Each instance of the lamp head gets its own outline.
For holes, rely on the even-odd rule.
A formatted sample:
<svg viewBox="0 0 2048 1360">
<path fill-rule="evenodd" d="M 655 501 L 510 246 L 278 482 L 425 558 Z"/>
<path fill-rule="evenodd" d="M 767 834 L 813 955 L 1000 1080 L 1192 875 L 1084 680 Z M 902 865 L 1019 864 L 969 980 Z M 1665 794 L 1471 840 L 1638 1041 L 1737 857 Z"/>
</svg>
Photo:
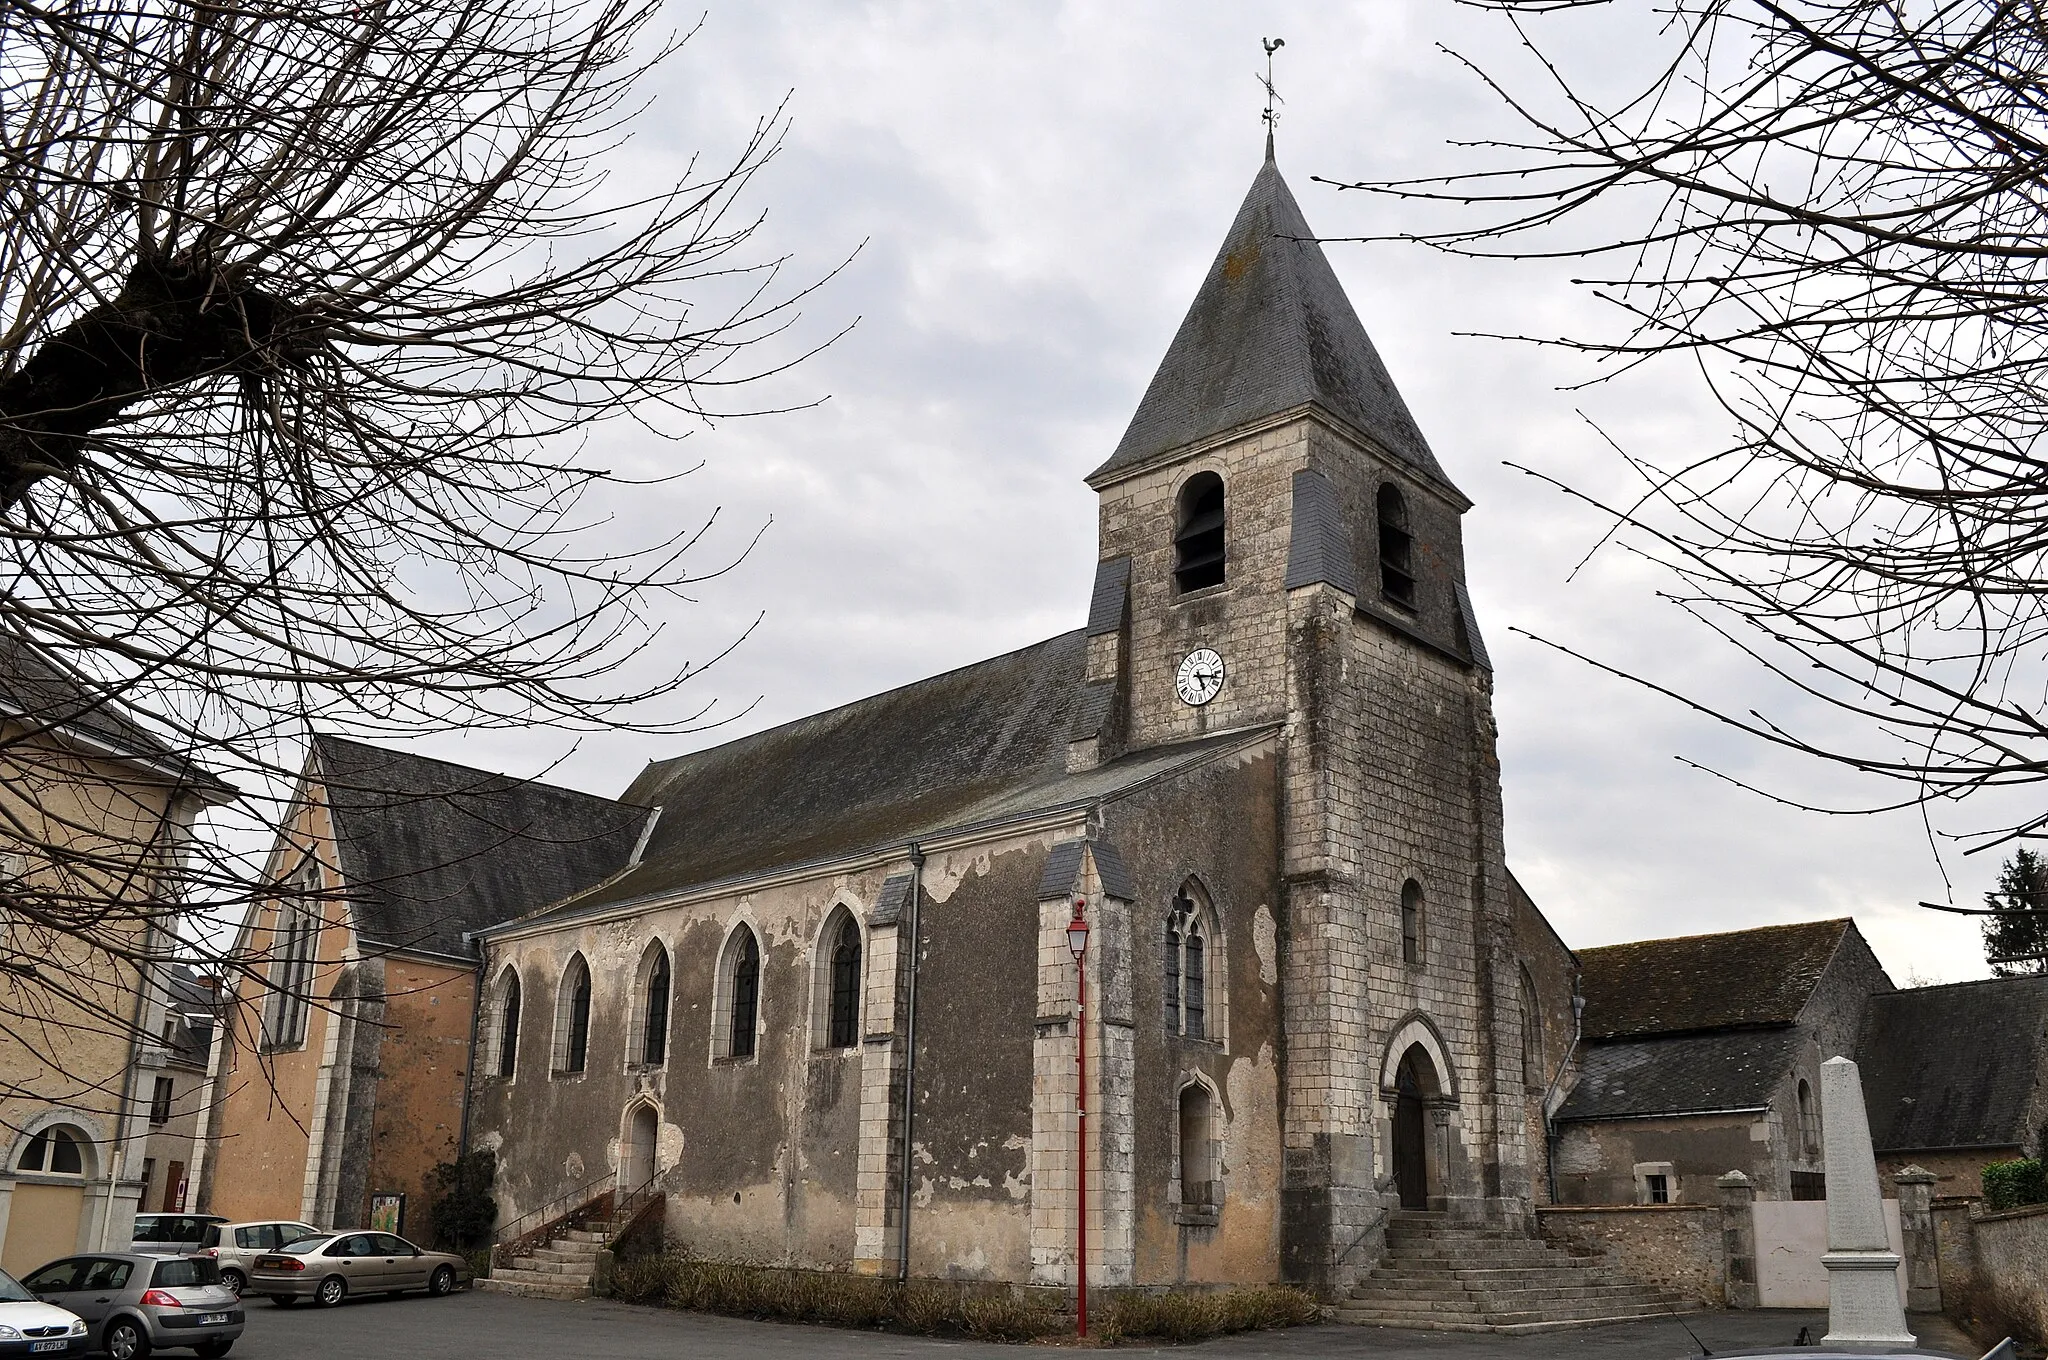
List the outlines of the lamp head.
<svg viewBox="0 0 2048 1360">
<path fill-rule="evenodd" d="M 1089 928 L 1084 916 L 1085 898 L 1075 897 L 1073 905 L 1073 917 L 1066 929 L 1068 946 L 1078 966 L 1085 954 Z"/>
</svg>

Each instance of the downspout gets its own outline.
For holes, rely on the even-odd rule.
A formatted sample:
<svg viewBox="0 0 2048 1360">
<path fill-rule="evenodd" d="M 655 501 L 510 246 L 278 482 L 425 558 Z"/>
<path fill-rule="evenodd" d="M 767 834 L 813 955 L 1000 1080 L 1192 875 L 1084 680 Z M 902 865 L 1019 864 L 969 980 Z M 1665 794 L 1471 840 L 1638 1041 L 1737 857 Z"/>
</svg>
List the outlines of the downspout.
<svg viewBox="0 0 2048 1360">
<path fill-rule="evenodd" d="M 1557 1137 L 1553 1120 L 1552 1099 L 1563 1076 L 1569 1069 L 1581 1040 L 1585 999 L 1580 988 L 1580 975 L 1574 971 L 1571 1003 L 1574 1017 L 1574 1035 L 1567 1052 L 1546 1089 L 1541 1108 L 1543 1120 L 1546 1158 L 1546 1177 L 1549 1201 L 1553 1206 L 1558 1203 L 1556 1168 Z"/>
<path fill-rule="evenodd" d="M 912 871 L 909 892 L 908 975 L 905 1015 L 905 1036 L 906 1044 L 902 1130 L 902 1150 L 898 1237 L 899 1283 L 909 1280 L 910 1227 L 914 1163 L 913 1145 L 916 1050 L 916 1016 L 918 949 L 920 937 L 921 879 L 926 857 L 916 843 L 910 842 L 908 850 Z"/>
<path fill-rule="evenodd" d="M 109 1234 L 113 1225 L 116 1189 L 125 1172 L 134 1115 L 137 1107 L 141 1062 L 144 1047 L 154 1042 L 145 1027 L 153 981 L 153 970 L 147 962 L 139 968 L 135 1015 L 133 1022 L 130 1059 L 117 1116 L 115 1140 L 109 1167 L 97 1251 L 112 1250 Z M 153 960 L 158 928 L 153 922 L 145 934 L 145 958 Z M 124 1232 L 132 1233 L 132 1223 L 124 1226 Z M 138 1212 L 145 1207 L 138 1198 Z"/>
<path fill-rule="evenodd" d="M 474 931 L 463 931 L 460 936 L 464 943 L 476 951 L 477 958 L 461 1110 L 459 1123 L 456 1165 L 459 1173 L 468 1154 L 472 1093 L 476 1077 L 475 1066 L 481 1010 L 485 1002 L 487 955 L 485 946 L 476 940 Z"/>
</svg>

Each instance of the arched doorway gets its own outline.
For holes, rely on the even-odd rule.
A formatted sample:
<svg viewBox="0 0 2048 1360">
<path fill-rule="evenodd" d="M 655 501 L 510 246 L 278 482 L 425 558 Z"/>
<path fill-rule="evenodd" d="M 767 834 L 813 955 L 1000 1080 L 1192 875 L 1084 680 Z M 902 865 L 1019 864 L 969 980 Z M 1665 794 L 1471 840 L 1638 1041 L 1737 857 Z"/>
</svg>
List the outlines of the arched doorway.
<svg viewBox="0 0 2048 1360">
<path fill-rule="evenodd" d="M 622 1161 L 621 1187 L 626 1194 L 636 1191 L 648 1183 L 655 1175 L 658 1122 L 655 1110 L 643 1102 L 633 1108 L 628 1119 Z"/>
<path fill-rule="evenodd" d="M 1396 1073 L 1392 1149 L 1393 1169 L 1401 1207 L 1408 1209 L 1428 1209 L 1430 1180 L 1427 1107 L 1440 1099 L 1443 1088 L 1432 1058 L 1420 1043 L 1411 1044 L 1403 1054 Z"/>
<path fill-rule="evenodd" d="M 90 1137 L 76 1126 L 53 1123 L 24 1140 L 14 1155 L 14 1183 L 4 1245 L 0 1247 L 0 1267 L 19 1277 L 47 1261 L 78 1251 L 87 1182 L 98 1174 L 96 1151 Z"/>
</svg>

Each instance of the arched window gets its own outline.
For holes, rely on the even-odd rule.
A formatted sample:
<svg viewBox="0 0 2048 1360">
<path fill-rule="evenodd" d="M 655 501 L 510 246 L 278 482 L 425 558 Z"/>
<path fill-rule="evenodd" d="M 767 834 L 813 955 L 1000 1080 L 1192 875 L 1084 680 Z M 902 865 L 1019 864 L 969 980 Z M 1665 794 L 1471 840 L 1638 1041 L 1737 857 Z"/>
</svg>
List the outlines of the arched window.
<svg viewBox="0 0 2048 1360">
<path fill-rule="evenodd" d="M 84 1158 L 85 1139 L 74 1130 L 59 1126 L 40 1131 L 29 1139 L 16 1163 L 19 1171 L 66 1175 L 83 1175 L 85 1171 Z"/>
<path fill-rule="evenodd" d="M 637 1061 L 648 1066 L 661 1066 L 665 1061 L 670 1015 L 671 974 L 668 953 L 658 941 L 651 945 L 643 960 L 641 985 L 637 988 L 639 1041 L 637 1045 Z"/>
<path fill-rule="evenodd" d="M 1214 919 L 1206 891 L 1197 879 L 1190 878 L 1172 900 L 1164 929 L 1163 986 L 1166 1031 L 1196 1040 L 1219 1037 L 1211 1015 L 1215 928 Z"/>
<path fill-rule="evenodd" d="M 557 1003 L 554 1070 L 561 1074 L 582 1073 L 587 1065 L 590 1013 L 592 993 L 591 974 L 580 952 L 571 961 L 562 978 Z"/>
<path fill-rule="evenodd" d="M 1424 959 L 1425 949 L 1424 895 L 1421 886 L 1411 878 L 1403 885 L 1401 901 L 1402 951 L 1404 963 L 1418 964 Z"/>
<path fill-rule="evenodd" d="M 1225 579 L 1225 490 L 1221 478 L 1213 472 L 1201 472 L 1188 479 L 1179 495 L 1175 539 L 1175 580 L 1178 591 L 1184 593 L 1222 584 Z"/>
<path fill-rule="evenodd" d="M 840 1049 L 856 1047 L 858 1040 L 862 946 L 859 928 L 849 913 L 841 917 L 831 948 L 828 1007 L 828 1047 Z"/>
<path fill-rule="evenodd" d="M 1533 1089 L 1547 1085 L 1540 1002 L 1539 994 L 1526 965 L 1518 965 L 1522 1019 L 1521 1026 L 1525 1085 Z"/>
<path fill-rule="evenodd" d="M 1405 609 L 1413 610 L 1416 606 L 1416 585 L 1413 563 L 1413 542 L 1405 499 L 1397 486 L 1390 482 L 1380 486 L 1377 499 L 1379 548 L 1382 594 L 1385 599 Z"/>
<path fill-rule="evenodd" d="M 1180 1092 L 1178 1113 L 1180 1202 L 1183 1209 L 1209 1208 L 1216 1204 L 1214 1155 L 1213 1100 L 1207 1087 L 1198 1082 L 1191 1082 Z"/>
<path fill-rule="evenodd" d="M 1809 1159 L 1819 1152 L 1821 1137 L 1818 1116 L 1811 1089 L 1807 1081 L 1802 1078 L 1797 1085 L 1797 1107 L 1800 1142 Z"/>
<path fill-rule="evenodd" d="M 515 1075 L 520 1024 L 521 998 L 521 984 L 516 970 L 508 967 L 501 976 L 493 1035 L 495 1046 L 494 1060 L 490 1069 L 498 1078 L 509 1079 Z"/>
<path fill-rule="evenodd" d="M 751 928 L 742 924 L 730 934 L 723 952 L 714 1005 L 714 1054 L 720 1058 L 745 1059 L 755 1056 L 759 1018 L 760 954 L 757 940 Z"/>
</svg>

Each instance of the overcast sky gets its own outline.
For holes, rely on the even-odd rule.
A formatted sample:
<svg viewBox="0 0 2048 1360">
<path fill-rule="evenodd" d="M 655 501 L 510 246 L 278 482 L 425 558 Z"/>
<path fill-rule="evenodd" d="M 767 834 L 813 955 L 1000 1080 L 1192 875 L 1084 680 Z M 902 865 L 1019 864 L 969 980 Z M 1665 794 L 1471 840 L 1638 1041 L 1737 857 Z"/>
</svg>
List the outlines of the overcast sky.
<svg viewBox="0 0 2048 1360">
<path fill-rule="evenodd" d="M 617 795 L 643 764 L 1041 640 L 1081 623 L 1096 553 L 1094 496 L 1080 479 L 1112 450 L 1261 160 L 1260 37 L 1281 35 L 1279 159 L 1312 225 L 1325 237 L 1382 233 L 1400 222 L 1392 207 L 1310 182 L 1418 173 L 1455 162 L 1446 140 L 1509 130 L 1501 111 L 1439 47 L 1502 51 L 1482 17 L 1443 0 L 976 5 L 784 0 L 711 9 L 700 33 L 663 72 L 656 107 L 620 166 L 633 176 L 665 174 L 691 152 L 729 156 L 754 120 L 789 96 L 785 150 L 751 189 L 762 255 L 788 253 L 793 279 L 852 262 L 811 301 L 790 343 L 855 327 L 763 399 L 824 399 L 811 410 L 708 427 L 675 448 L 608 436 L 616 465 L 643 471 L 703 462 L 702 470 L 620 508 L 652 527 L 720 515 L 705 563 L 768 526 L 748 560 L 667 616 L 662 659 L 708 658 L 762 614 L 747 642 L 691 686 L 735 721 L 689 741 L 503 733 L 430 743 L 436 755 Z M 1619 462 L 1578 413 L 1653 457 L 1721 444 L 1724 435 L 1678 372 L 1587 392 L 1559 390 L 1588 375 L 1571 358 L 1459 332 L 1556 331 L 1587 315 L 1561 267 L 1462 262 L 1391 244 L 1329 246 L 1330 258 L 1445 469 L 1476 504 L 1465 521 L 1470 586 L 1496 668 L 1510 864 L 1571 945 L 1852 914 L 1898 981 L 1982 976 L 1975 924 L 1915 908 L 1921 898 L 1975 902 L 1998 866 L 1934 851 L 1918 818 L 1797 814 L 1691 768 L 1686 759 L 1831 807 L 1883 800 L 1886 793 L 1781 759 L 1510 631 L 1522 628 L 1628 667 L 1659 671 L 1738 711 L 1758 685 L 1741 660 L 1657 599 L 1658 577 L 1617 551 L 1575 569 L 1605 526 L 1505 463 L 1528 463 L 1595 491 L 1626 488 Z M 1645 69 L 1648 37 L 1604 13 L 1579 24 L 1578 49 L 1611 74 Z"/>
</svg>

